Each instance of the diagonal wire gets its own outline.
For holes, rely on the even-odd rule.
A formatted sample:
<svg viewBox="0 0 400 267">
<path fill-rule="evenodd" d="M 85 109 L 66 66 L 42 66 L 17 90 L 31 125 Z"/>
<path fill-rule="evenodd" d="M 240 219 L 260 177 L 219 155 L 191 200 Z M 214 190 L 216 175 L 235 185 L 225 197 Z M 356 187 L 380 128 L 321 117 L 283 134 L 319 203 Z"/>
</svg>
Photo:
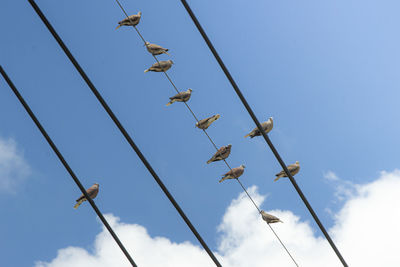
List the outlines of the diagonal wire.
<svg viewBox="0 0 400 267">
<path fill-rule="evenodd" d="M 252 203 L 258 211 L 260 213 L 262 213 L 260 209 L 248 192 L 239 179 L 240 178 L 235 178 Z M 295 260 L 279 237 L 269 224 L 268 224 L 272 231 L 291 258 L 296 266 L 298 266 L 297 262 Z M 177 87 L 165 70 L 162 71 L 175 90 L 178 94 L 180 93 Z M 199 120 L 187 102 L 183 102 L 194 118 L 198 123 L 200 121 Z M 218 151 L 218 147 L 217 146 L 213 140 L 209 135 L 205 129 L 202 129 L 205 134 L 216 150 Z M 136 26 L 132 26 L 136 31 L 147 48 L 147 43 L 145 39 Z M 120 0 L 115 0 L 127 18 L 129 18 L 128 14 L 127 13 L 119 1 Z M 232 170 L 232 169 L 226 159 L 223 159 L 224 162 L 229 169 Z M 157 57 L 156 56 L 152 54 L 153 58 L 157 61 L 158 65 L 161 66 L 159 61 Z"/>
<path fill-rule="evenodd" d="M 79 179 L 75 174 L 58 149 L 39 121 L 36 117 L 33 112 L 28 105 L 2 67 L 0 65 L 0 72 L 16 96 L 27 112 L 46 140 L 68 172 L 72 178 L 92 207 L 102 222 L 114 239 L 133 267 L 138 267 L 122 243 L 100 211 L 93 200 L 90 197 L 81 183 Z"/>
<path fill-rule="evenodd" d="M 235 91 L 245 107 L 251 117 L 259 130 L 262 134 L 265 140 L 276 158 L 291 182 L 297 192 L 309 211 L 332 248 L 343 265 L 343 266 L 347 267 L 348 266 L 345 260 L 339 251 L 320 220 L 316 214 L 295 180 L 287 168 L 286 165 L 280 156 L 278 152 L 270 140 L 268 136 L 261 127 L 260 123 L 239 88 L 216 50 L 190 7 L 186 0 L 181 0 L 182 3 L 192 20 L 219 64 L 224 73 L 230 82 Z"/>
<path fill-rule="evenodd" d="M 33 0 L 28 0 L 38 15 L 51 33 L 72 63 L 86 83 L 90 89 L 107 113 L 116 125 L 131 147 L 136 153 L 162 190 L 167 197 L 200 243 L 206 251 L 217 267 L 218 266 L 222 266 L 189 219 L 174 198 L 142 153 L 116 116 L 91 81 L 59 36 L 45 16 Z"/>
</svg>

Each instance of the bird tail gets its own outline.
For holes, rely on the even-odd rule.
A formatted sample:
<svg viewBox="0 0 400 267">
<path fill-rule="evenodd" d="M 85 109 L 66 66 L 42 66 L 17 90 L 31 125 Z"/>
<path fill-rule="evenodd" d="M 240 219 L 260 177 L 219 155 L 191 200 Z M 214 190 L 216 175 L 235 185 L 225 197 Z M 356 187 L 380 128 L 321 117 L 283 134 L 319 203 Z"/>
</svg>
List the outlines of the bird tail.
<svg viewBox="0 0 400 267">
<path fill-rule="evenodd" d="M 282 178 L 281 176 L 277 176 L 274 180 L 274 181 L 278 181 L 281 177 Z"/>
<path fill-rule="evenodd" d="M 170 106 L 171 104 L 175 102 L 175 101 L 172 100 L 166 104 L 166 106 Z"/>
<path fill-rule="evenodd" d="M 117 26 L 116 29 L 116 30 L 122 26 L 121 24 Z"/>
<path fill-rule="evenodd" d="M 164 49 L 166 50 L 162 53 L 164 53 L 170 56 L 170 55 L 167 51 L 170 49 Z"/>
<path fill-rule="evenodd" d="M 75 204 L 74 209 L 76 209 L 85 201 L 87 200 L 83 198 L 83 199 L 80 200 Z"/>
<path fill-rule="evenodd" d="M 149 72 L 150 69 L 146 69 L 144 72 L 144 73 Z"/>
<path fill-rule="evenodd" d="M 223 182 L 225 180 L 229 178 L 226 177 L 222 177 L 219 181 L 219 183 Z"/>
<path fill-rule="evenodd" d="M 250 133 L 246 135 L 243 137 L 245 138 L 250 136 Z"/>
<path fill-rule="evenodd" d="M 208 164 L 214 161 L 211 159 L 206 162 Z"/>
</svg>

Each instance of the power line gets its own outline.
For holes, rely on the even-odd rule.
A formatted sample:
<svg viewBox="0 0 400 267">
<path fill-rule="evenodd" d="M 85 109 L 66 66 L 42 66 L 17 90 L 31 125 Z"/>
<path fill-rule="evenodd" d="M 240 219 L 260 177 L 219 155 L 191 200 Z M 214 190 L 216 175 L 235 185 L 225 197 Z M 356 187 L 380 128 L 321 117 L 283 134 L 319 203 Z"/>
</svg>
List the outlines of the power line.
<svg viewBox="0 0 400 267">
<path fill-rule="evenodd" d="M 37 5 L 33 0 L 28 0 L 38 15 L 51 33 L 72 63 L 86 83 L 92 92 L 110 117 L 116 125 L 131 147 L 136 153 L 162 190 L 195 236 L 206 251 L 217 267 L 218 266 L 222 266 L 217 259 L 213 253 L 209 248 L 203 239 L 181 208 L 149 163 L 128 133 L 122 125 L 94 85 L 66 46 L 55 30 L 42 12 Z"/>
<path fill-rule="evenodd" d="M 134 261 L 124 246 L 107 221 L 94 202 L 88 194 L 78 178 L 68 164 L 54 143 L 32 111 L 28 105 L 2 67 L 0 65 L 0 72 L 16 96 L 27 112 L 42 134 L 70 175 L 85 197 L 89 202 L 92 207 L 102 222 L 114 239 L 126 257 L 133 267 L 137 267 Z"/>
<path fill-rule="evenodd" d="M 261 215 L 261 211 L 260 209 L 248 192 L 239 179 L 240 178 L 236 178 L 237 181 L 250 200 Z M 268 224 L 272 231 L 288 254 L 293 261 L 296 266 L 298 266 L 297 262 L 295 260 L 279 237 L 269 224 Z M 166 71 L 162 69 L 162 71 L 175 90 L 178 94 L 180 93 L 175 84 L 169 76 Z M 218 147 L 209 135 L 205 129 L 202 129 L 205 134 L 216 150 L 218 151 Z M 199 122 L 199 120 L 193 111 L 190 107 L 188 103 L 184 102 L 183 102 L 192 115 L 196 121 L 197 122 Z M 146 46 L 146 40 L 137 28 L 137 27 L 132 25 L 132 26 L 136 31 Z M 129 17 L 127 13 L 119 1 L 120 0 L 116 0 L 117 3 L 127 18 L 129 19 Z M 222 160 L 231 171 L 232 169 L 226 159 Z M 161 67 L 159 60 L 156 56 L 152 54 L 153 57 L 157 62 Z"/>
<path fill-rule="evenodd" d="M 263 130 L 261 125 L 236 83 L 216 50 L 203 29 L 195 15 L 188 4 L 186 0 L 180 0 L 200 33 L 225 74 L 240 99 L 251 117 L 278 161 L 281 166 L 304 203 L 334 251 L 339 259 L 345 267 L 348 266 L 346 262 L 339 251 L 323 225 L 316 214 L 306 198 L 302 191 L 293 177 L 288 170 L 285 163 L 282 159 L 267 135 Z"/>
</svg>

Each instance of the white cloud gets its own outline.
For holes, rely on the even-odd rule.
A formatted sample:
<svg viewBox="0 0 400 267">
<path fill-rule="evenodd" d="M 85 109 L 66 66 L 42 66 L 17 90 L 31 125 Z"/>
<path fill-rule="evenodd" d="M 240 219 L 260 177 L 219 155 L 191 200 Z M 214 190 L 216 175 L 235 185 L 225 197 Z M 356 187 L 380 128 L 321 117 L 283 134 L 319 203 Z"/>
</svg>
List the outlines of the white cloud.
<svg viewBox="0 0 400 267">
<path fill-rule="evenodd" d="M 358 185 L 355 184 L 348 180 L 345 180 L 340 178 L 332 171 L 328 171 L 328 172 L 323 175 L 323 176 L 329 183 L 333 184 L 335 188 L 335 192 L 334 197 L 335 195 L 335 200 L 334 202 L 346 200 L 357 194 L 357 189 Z"/>
<path fill-rule="evenodd" d="M 398 206 L 400 202 L 400 170 L 390 173 L 382 172 L 380 178 L 374 182 L 356 187 L 355 192 L 345 201 L 343 208 L 335 215 L 335 224 L 330 232 L 338 247 L 350 266 L 400 266 L 400 257 L 398 253 L 398 241 L 400 237 L 400 229 L 398 225 L 400 214 Z M 265 223 L 261 219 L 243 193 L 236 197 L 227 209 L 218 228 L 219 244 L 216 253 L 223 266 L 253 266 L 294 266 L 289 258 Z M 151 237 L 143 226 L 132 224 L 124 224 L 111 214 L 107 216 L 114 228 L 131 252 L 139 266 L 215 266 L 201 248 L 188 242 L 180 243 L 174 243 L 164 237 Z M 284 223 L 275 224 L 273 227 L 301 266 L 324 267 L 342 266 L 325 240 L 314 232 L 307 221 L 302 221 L 290 211 L 273 210 L 269 212 L 282 219 Z M 56 258 L 50 262 L 37 262 L 35 267 L 98 267 L 113 266 L 117 267 L 130 266 L 108 233 L 104 230 L 97 235 L 92 253 L 81 248 L 71 247 L 60 249 Z M 257 193 L 257 188 L 254 186 L 248 189 L 258 203 L 262 203 L 266 197 Z"/>
<path fill-rule="evenodd" d="M 337 175 L 332 171 L 327 171 L 329 172 L 324 173 L 324 178 L 330 181 L 337 181 L 339 179 Z"/>
<path fill-rule="evenodd" d="M 24 159 L 22 152 L 18 150 L 16 142 L 12 139 L 5 140 L 0 138 L 0 192 L 16 193 L 17 188 L 27 177 L 31 171 L 29 166 Z"/>
</svg>

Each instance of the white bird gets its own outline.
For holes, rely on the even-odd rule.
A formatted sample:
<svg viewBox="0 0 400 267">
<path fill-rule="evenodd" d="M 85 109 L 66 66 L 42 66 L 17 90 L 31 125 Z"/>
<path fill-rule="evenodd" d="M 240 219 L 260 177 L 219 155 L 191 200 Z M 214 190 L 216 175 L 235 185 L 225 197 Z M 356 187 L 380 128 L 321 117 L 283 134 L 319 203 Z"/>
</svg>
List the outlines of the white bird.
<svg viewBox="0 0 400 267">
<path fill-rule="evenodd" d="M 138 14 L 135 14 L 130 16 L 117 23 L 119 24 L 116 29 L 120 28 L 122 26 L 137 26 L 140 21 L 142 12 L 139 11 Z"/>
<path fill-rule="evenodd" d="M 297 160 L 295 163 L 287 166 L 287 168 L 292 176 L 293 176 L 299 172 L 300 168 L 299 162 Z M 283 170 L 277 174 L 276 173 L 276 177 L 274 181 L 276 181 L 283 177 L 288 177 L 284 170 Z"/>
<path fill-rule="evenodd" d="M 90 198 L 93 199 L 96 197 L 99 191 L 99 185 L 100 184 L 96 183 L 89 188 L 86 191 Z M 87 201 L 86 197 L 82 194 L 76 201 L 77 202 L 75 206 L 74 205 L 74 209 L 76 209 L 85 201 Z"/>
<path fill-rule="evenodd" d="M 261 213 L 262 217 L 262 219 L 268 223 L 268 224 L 273 223 L 281 222 L 283 223 L 280 219 L 273 215 L 269 214 L 262 210 L 260 213 Z"/>
<path fill-rule="evenodd" d="M 204 129 L 204 130 L 208 128 L 213 122 L 220 118 L 220 116 L 221 115 L 217 114 L 215 115 L 214 115 L 205 119 L 203 119 L 196 123 L 196 127 L 201 128 L 199 129 Z"/>
<path fill-rule="evenodd" d="M 236 179 L 240 177 L 243 174 L 245 166 L 243 164 L 238 167 L 232 169 L 223 175 L 222 179 L 219 180 L 220 183 L 225 180 L 228 179 Z"/>
<path fill-rule="evenodd" d="M 172 60 L 168 60 L 166 61 L 160 61 L 156 63 L 155 63 L 149 68 L 144 71 L 145 73 L 149 71 L 160 72 L 166 71 L 172 67 L 173 61 Z"/>
<path fill-rule="evenodd" d="M 192 89 L 189 88 L 187 91 L 180 92 L 174 96 L 170 97 L 170 102 L 169 102 L 165 105 L 168 106 L 175 102 L 187 102 L 190 98 L 191 97 Z"/>
<path fill-rule="evenodd" d="M 153 55 L 159 55 L 163 53 L 170 55 L 167 52 L 169 49 L 164 48 L 159 45 L 155 44 L 152 44 L 148 42 L 145 42 L 145 46 L 146 46 L 148 52 L 149 52 Z"/>
<path fill-rule="evenodd" d="M 212 157 L 211 159 L 207 161 L 207 165 L 208 164 L 212 162 L 223 160 L 227 158 L 230 154 L 232 145 L 230 143 L 228 146 L 224 146 L 219 149 L 218 150 Z"/>
<path fill-rule="evenodd" d="M 265 133 L 269 133 L 272 130 L 273 126 L 273 117 L 271 117 L 265 122 L 261 123 L 261 125 Z M 258 128 L 259 127 L 255 127 L 250 133 L 245 136 L 245 138 L 249 136 L 252 138 L 256 136 L 260 136 L 261 134 L 261 133 Z"/>
</svg>

